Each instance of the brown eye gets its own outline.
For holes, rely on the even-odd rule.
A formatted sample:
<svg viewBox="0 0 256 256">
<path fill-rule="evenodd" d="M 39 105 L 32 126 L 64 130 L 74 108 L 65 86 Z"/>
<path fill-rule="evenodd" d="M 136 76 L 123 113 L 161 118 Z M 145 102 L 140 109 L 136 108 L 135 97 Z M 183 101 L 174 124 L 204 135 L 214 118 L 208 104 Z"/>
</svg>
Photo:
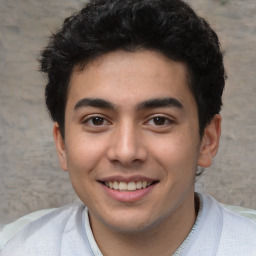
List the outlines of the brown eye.
<svg viewBox="0 0 256 256">
<path fill-rule="evenodd" d="M 151 116 L 151 118 L 147 120 L 144 124 L 145 125 L 144 127 L 152 131 L 153 132 L 160 133 L 164 133 L 169 131 L 174 127 L 175 123 L 175 121 L 170 117 L 169 119 L 169 115 L 167 118 L 164 114 L 162 115 L 158 114 L 160 115 Z"/>
<path fill-rule="evenodd" d="M 104 118 L 100 116 L 90 116 L 92 117 L 88 117 L 85 121 L 84 119 L 83 124 L 84 124 L 91 127 L 104 126 L 109 124 L 109 122 Z"/>
<path fill-rule="evenodd" d="M 164 125 L 166 124 L 166 118 L 162 117 L 157 117 L 153 118 L 154 125 L 159 125 L 157 126 Z"/>
<path fill-rule="evenodd" d="M 91 118 L 91 123 L 96 126 L 98 126 L 103 125 L 105 120 L 103 119 L 105 118 L 98 117 L 95 117 Z"/>
</svg>

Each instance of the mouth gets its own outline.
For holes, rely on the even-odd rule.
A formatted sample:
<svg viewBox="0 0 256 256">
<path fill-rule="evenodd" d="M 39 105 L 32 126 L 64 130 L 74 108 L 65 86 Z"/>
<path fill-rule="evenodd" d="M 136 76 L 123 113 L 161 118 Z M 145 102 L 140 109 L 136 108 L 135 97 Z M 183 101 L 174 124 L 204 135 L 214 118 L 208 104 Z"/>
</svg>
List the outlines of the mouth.
<svg viewBox="0 0 256 256">
<path fill-rule="evenodd" d="M 101 182 L 103 185 L 109 188 L 117 191 L 121 191 L 126 192 L 124 191 L 131 192 L 144 189 L 145 189 L 159 182 L 157 181 L 150 181 L 143 180 L 139 181 L 132 181 L 128 182 L 118 181 L 107 181 Z"/>
</svg>

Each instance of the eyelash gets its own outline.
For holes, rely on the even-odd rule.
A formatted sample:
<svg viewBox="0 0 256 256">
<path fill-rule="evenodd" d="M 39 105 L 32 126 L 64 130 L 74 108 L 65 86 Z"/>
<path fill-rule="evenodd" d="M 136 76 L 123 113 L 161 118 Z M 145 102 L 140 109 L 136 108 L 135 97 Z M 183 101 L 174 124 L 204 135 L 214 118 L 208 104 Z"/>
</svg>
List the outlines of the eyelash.
<svg viewBox="0 0 256 256">
<path fill-rule="evenodd" d="M 147 127 L 150 129 L 158 131 L 163 131 L 171 127 L 171 125 L 175 123 L 172 119 L 162 115 L 156 115 L 148 118 L 146 122 L 143 124 L 145 128 Z M 86 126 L 87 126 L 88 129 L 96 129 L 95 132 L 98 131 L 100 131 L 107 128 L 107 126 L 112 124 L 108 119 L 100 115 L 90 115 L 92 116 L 87 116 L 86 118 L 82 120 L 82 124 Z"/>
<path fill-rule="evenodd" d="M 83 120 L 82 122 L 83 124 L 87 124 L 92 127 L 100 127 L 104 125 L 104 122 L 108 122 L 106 123 L 109 124 L 111 123 L 105 118 L 99 115 L 93 115 L 95 116 L 90 116 Z M 101 120 L 103 123 L 96 125 L 98 124 L 94 124 L 91 122 L 94 122 L 92 121 L 97 119 L 100 119 L 97 121 Z"/>
<path fill-rule="evenodd" d="M 161 115 L 156 115 L 158 116 L 155 116 L 151 118 L 146 122 L 147 124 L 152 121 L 153 122 L 155 123 L 152 125 L 157 126 L 162 126 L 164 127 L 168 125 L 169 124 L 171 124 L 175 122 L 171 120 L 171 119 Z M 156 124 L 156 122 L 160 122 L 162 124 Z M 163 122 L 165 123 L 162 123 Z"/>
</svg>

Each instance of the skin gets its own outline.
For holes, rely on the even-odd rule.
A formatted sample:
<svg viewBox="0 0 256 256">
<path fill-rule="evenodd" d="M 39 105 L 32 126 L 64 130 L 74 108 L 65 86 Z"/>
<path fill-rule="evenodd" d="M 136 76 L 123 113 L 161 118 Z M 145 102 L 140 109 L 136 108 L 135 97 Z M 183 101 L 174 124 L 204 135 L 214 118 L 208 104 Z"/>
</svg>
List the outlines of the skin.
<svg viewBox="0 0 256 256">
<path fill-rule="evenodd" d="M 68 171 L 73 186 L 78 196 L 88 207 L 91 226 L 98 245 L 104 255 L 126 255 L 169 255 L 175 251 L 186 237 L 193 226 L 196 216 L 194 193 L 194 185 L 197 166 L 205 167 L 210 166 L 218 148 L 221 118 L 216 114 L 206 128 L 202 140 L 200 140 L 197 108 L 195 100 L 188 86 L 186 66 L 182 63 L 171 61 L 161 54 L 153 51 L 139 51 L 131 53 L 120 50 L 106 54 L 91 62 L 82 71 L 77 68 L 73 72 L 70 82 L 65 115 L 65 140 L 61 135 L 58 123 L 54 124 L 54 137 L 62 169 Z M 121 201 L 110 194 L 101 181 L 120 179 L 128 181 L 135 179 L 145 179 L 155 181 L 147 193 L 134 200 L 129 200 L 126 195 Z"/>
</svg>

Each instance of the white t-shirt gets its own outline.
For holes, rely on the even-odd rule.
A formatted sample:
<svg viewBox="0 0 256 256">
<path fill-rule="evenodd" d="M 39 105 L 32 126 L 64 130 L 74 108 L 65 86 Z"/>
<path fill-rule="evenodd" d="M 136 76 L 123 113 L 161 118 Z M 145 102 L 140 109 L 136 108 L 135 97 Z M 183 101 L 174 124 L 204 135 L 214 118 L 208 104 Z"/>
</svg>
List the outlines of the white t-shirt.
<svg viewBox="0 0 256 256">
<path fill-rule="evenodd" d="M 36 220 L 25 226 L 4 248 L 0 253 L 1 256 L 72 256 L 100 256 L 102 255 L 95 240 L 90 226 L 87 207 L 80 203 L 65 206 L 55 210 Z M 200 201 L 200 210 L 196 222 L 188 236 L 178 249 L 174 255 L 189 256 L 256 256 L 256 223 L 251 220 L 236 214 L 226 209 L 214 199 L 207 195 L 198 194 Z"/>
</svg>

